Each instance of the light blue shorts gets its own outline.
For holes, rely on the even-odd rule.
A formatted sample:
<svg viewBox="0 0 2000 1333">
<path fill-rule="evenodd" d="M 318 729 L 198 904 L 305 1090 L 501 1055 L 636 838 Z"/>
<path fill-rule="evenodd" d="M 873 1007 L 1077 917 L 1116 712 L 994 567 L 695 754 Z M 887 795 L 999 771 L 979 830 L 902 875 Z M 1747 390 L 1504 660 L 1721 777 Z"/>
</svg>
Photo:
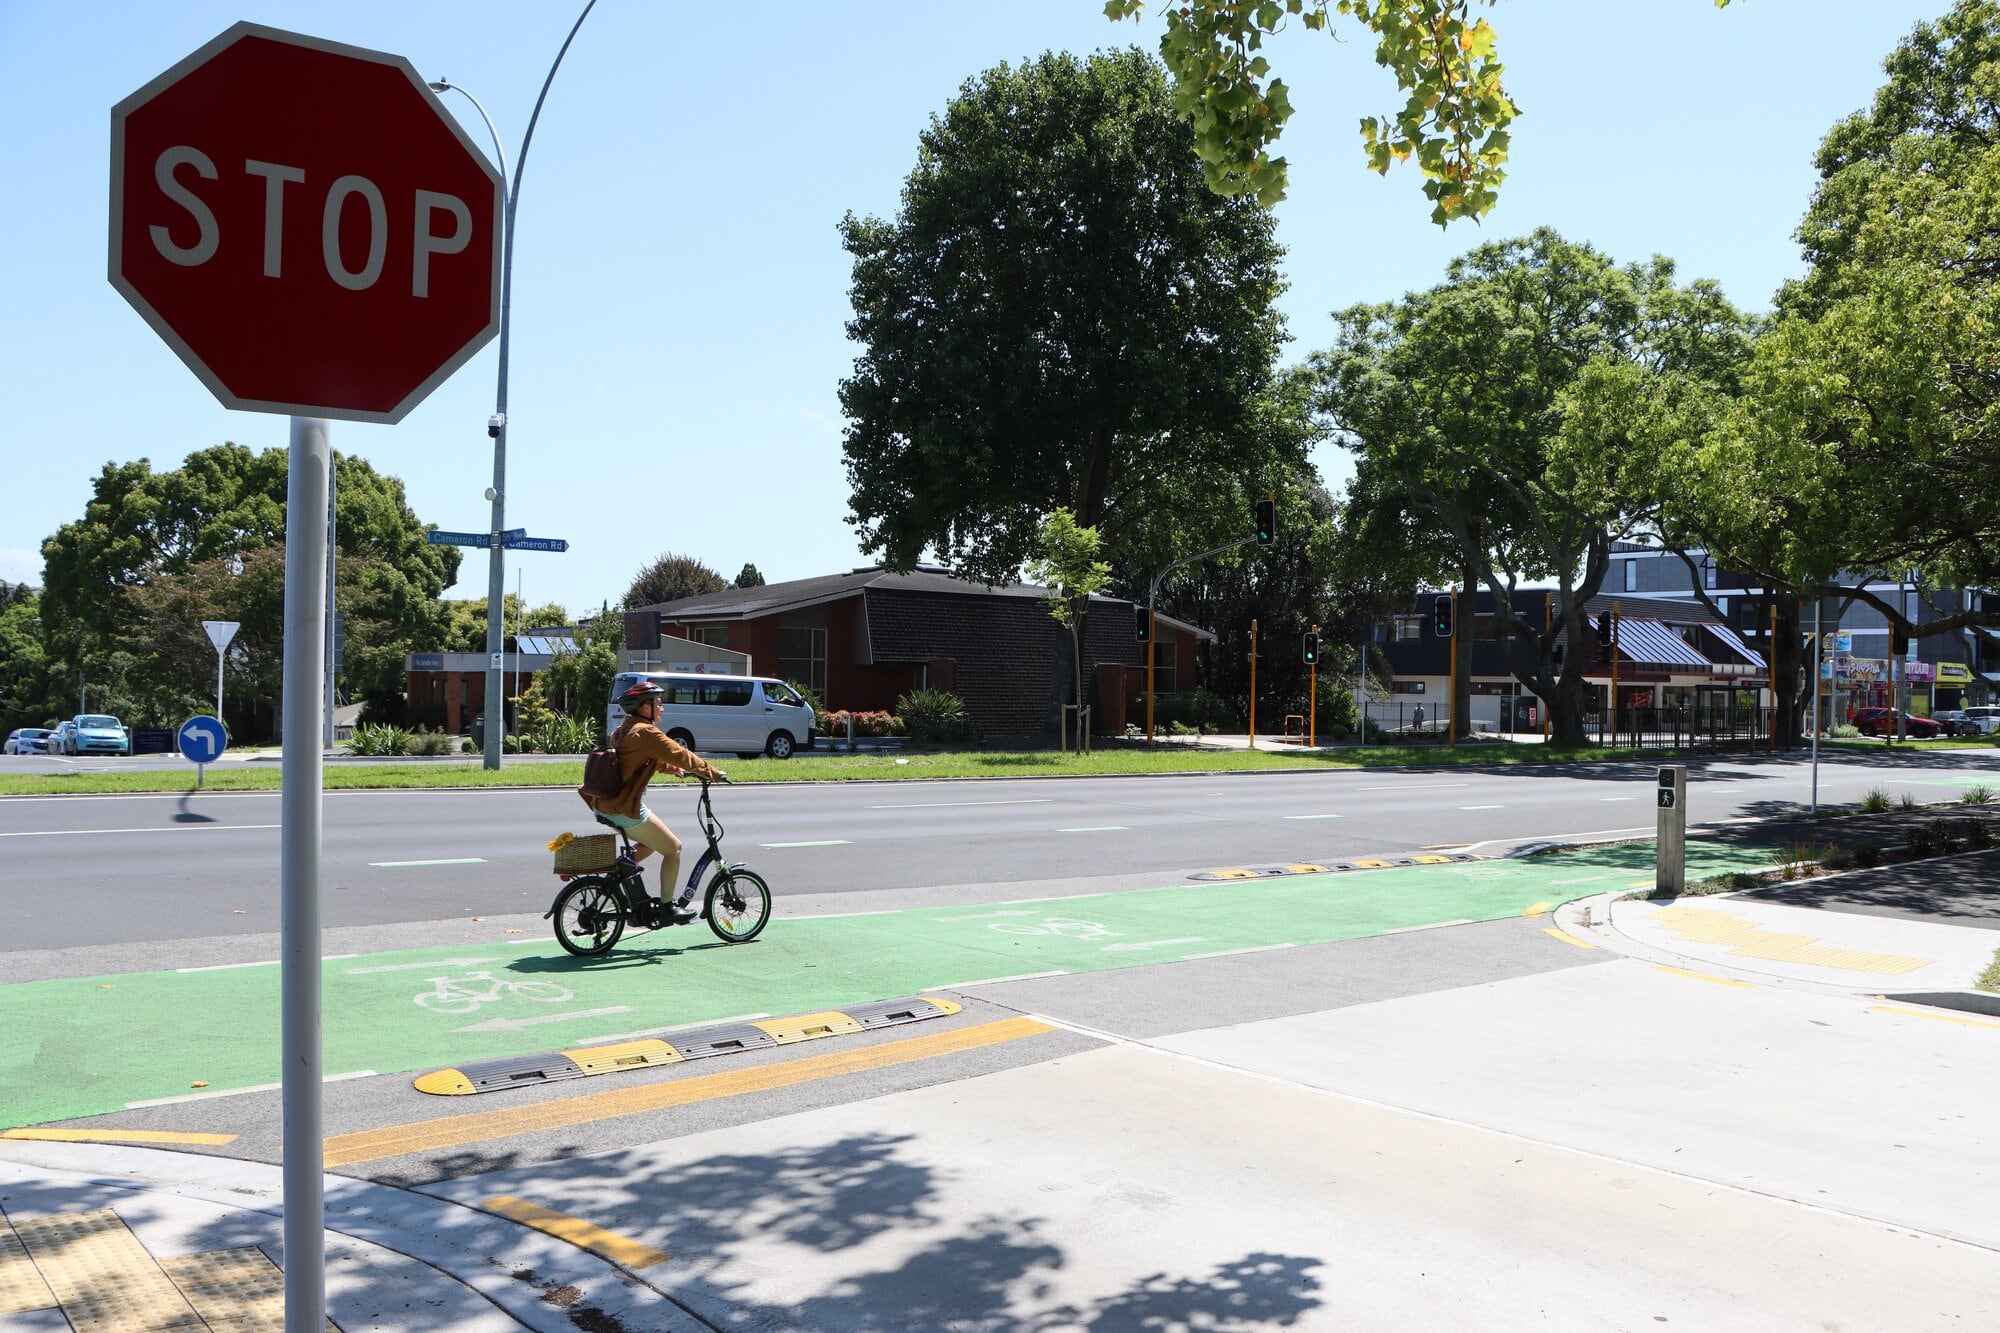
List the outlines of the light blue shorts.
<svg viewBox="0 0 2000 1333">
<path fill-rule="evenodd" d="M 638 814 L 636 818 L 627 817 L 613 812 L 598 812 L 600 817 L 621 830 L 629 830 L 649 822 L 651 818 L 650 811 L 642 801 L 638 809 Z"/>
</svg>

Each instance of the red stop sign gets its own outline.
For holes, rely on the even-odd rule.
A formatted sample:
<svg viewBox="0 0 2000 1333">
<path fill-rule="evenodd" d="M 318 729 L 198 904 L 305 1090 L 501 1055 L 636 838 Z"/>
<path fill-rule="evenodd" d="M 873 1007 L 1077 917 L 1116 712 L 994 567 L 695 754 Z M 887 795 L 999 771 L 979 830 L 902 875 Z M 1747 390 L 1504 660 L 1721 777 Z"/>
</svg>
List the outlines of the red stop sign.
<svg viewBox="0 0 2000 1333">
<path fill-rule="evenodd" d="M 109 279 L 227 407 L 388 423 L 399 420 L 498 331 L 503 191 L 497 173 L 404 58 L 240 22 L 113 108 Z"/>
</svg>

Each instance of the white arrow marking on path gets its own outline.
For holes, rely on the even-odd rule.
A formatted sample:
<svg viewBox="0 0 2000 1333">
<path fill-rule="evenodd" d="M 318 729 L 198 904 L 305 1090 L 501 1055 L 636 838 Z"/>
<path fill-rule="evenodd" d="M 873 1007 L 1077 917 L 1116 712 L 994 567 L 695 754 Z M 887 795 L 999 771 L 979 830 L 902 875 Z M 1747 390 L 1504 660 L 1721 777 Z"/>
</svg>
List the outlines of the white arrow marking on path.
<svg viewBox="0 0 2000 1333">
<path fill-rule="evenodd" d="M 497 958 L 461 958 L 361 968 L 345 970 L 348 975 L 360 975 L 443 968 L 467 968 L 482 964 L 501 961 Z"/>
<path fill-rule="evenodd" d="M 1104 947 L 1103 952 L 1137 951 L 1205 941 L 1205 937 L 1182 937 L 1180 938 L 1141 942 L 1115 944 Z"/>
<path fill-rule="evenodd" d="M 619 1006 L 516 1019 L 497 1018 L 453 1029 L 458 1033 L 469 1033 L 518 1030 L 533 1025 L 626 1013 L 631 1011 L 629 1006 Z"/>
</svg>

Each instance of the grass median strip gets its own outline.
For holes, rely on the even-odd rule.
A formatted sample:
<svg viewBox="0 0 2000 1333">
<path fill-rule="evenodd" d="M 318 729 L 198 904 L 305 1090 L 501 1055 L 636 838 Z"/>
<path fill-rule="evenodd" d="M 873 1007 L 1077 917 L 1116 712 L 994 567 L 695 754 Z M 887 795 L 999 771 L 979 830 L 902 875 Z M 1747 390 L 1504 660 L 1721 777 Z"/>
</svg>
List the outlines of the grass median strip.
<svg viewBox="0 0 2000 1333">
<path fill-rule="evenodd" d="M 1081 756 L 1047 752 L 890 752 L 798 755 L 791 759 L 735 761 L 728 765 L 731 781 L 906 781 L 930 778 L 975 778 L 1345 770 L 1401 767 L 1524 766 L 1601 761 L 1625 763 L 1648 758 L 1651 752 L 1491 743 L 1452 749 L 1436 746 L 1392 746 L 1288 752 L 1194 747 L 1104 750 Z M 405 763 L 331 763 L 324 767 L 324 786 L 330 790 L 378 788 L 575 787 L 581 782 L 582 759 L 516 757 L 498 771 L 485 770 L 475 759 L 452 759 Z M 181 792 L 195 789 L 190 767 L 165 769 L 0 774 L 0 796 L 133 792 Z M 204 786 L 207 791 L 277 790 L 282 778 L 276 762 L 254 766 L 210 765 Z"/>
</svg>

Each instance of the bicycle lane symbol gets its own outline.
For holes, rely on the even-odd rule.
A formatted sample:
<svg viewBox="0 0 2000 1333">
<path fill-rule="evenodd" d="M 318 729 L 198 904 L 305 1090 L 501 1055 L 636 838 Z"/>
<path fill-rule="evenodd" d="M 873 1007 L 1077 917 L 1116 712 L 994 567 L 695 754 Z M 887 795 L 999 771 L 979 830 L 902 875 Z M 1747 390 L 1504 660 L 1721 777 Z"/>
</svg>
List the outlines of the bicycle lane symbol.
<svg viewBox="0 0 2000 1333">
<path fill-rule="evenodd" d="M 452 1015 L 463 1015 L 510 997 L 541 1003 L 561 1003 L 573 998 L 572 992 L 556 983 L 533 980 L 500 980 L 487 971 L 477 971 L 458 976 L 441 976 L 428 978 L 431 988 L 412 997 L 415 1004 L 431 1012 Z"/>
</svg>

